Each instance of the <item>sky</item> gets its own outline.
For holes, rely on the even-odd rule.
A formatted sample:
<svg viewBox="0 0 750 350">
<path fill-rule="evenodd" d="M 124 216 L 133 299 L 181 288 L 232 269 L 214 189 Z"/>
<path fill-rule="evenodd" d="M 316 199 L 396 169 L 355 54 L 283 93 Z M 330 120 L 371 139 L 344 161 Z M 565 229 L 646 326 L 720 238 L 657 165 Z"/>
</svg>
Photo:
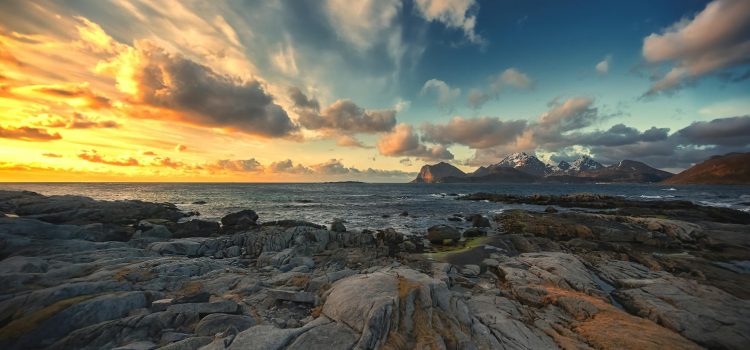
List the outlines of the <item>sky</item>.
<svg viewBox="0 0 750 350">
<path fill-rule="evenodd" d="M 632 158 L 675 173 L 717 154 L 750 151 L 750 0 L 563 1 L 549 0 L 354 0 L 207 1 L 30 1 L 0 1 L 0 181 L 176 181 L 293 182 L 356 180 L 374 182 L 404 182 L 414 177 L 422 165 L 446 161 L 466 171 L 497 162 L 513 152 L 528 152 L 551 164 L 587 155 L 606 165 Z"/>
</svg>

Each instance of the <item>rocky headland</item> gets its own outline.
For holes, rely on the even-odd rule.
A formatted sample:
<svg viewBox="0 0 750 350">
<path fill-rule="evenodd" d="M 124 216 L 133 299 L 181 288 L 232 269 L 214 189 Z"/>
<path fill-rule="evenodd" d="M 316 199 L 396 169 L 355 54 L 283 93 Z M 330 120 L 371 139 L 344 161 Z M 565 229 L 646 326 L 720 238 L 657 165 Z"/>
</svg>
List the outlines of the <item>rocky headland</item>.
<svg viewBox="0 0 750 350">
<path fill-rule="evenodd" d="M 135 201 L 100 201 L 78 196 L 45 196 L 31 192 L 0 191 L 0 349 L 559 349 L 745 349 L 750 342 L 750 214 L 729 209 L 702 207 L 689 202 L 641 202 L 590 194 L 521 197 L 493 194 L 474 194 L 460 199 L 530 204 L 542 210 L 509 210 L 493 217 L 461 212 L 418 236 L 406 236 L 392 229 L 349 231 L 344 218 L 322 225 L 292 219 L 264 222 L 251 208 L 230 214 L 216 222 L 189 219 L 197 213 L 183 213 L 172 204 Z M 461 220 L 471 228 L 460 230 L 450 224 Z"/>
</svg>

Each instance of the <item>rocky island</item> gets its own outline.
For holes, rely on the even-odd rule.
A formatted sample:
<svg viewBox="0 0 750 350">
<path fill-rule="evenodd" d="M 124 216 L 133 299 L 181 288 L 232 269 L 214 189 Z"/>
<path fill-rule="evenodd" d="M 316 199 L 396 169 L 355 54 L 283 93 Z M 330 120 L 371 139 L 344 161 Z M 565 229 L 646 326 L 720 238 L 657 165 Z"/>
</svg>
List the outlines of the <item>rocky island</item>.
<svg viewBox="0 0 750 350">
<path fill-rule="evenodd" d="M 0 347 L 4 349 L 614 349 L 745 349 L 750 342 L 750 236 L 750 214 L 736 210 L 706 207 L 683 201 L 638 201 L 592 194 L 526 197 L 484 193 L 465 196 L 459 199 L 528 204 L 530 210 L 508 210 L 496 215 L 455 215 L 471 227 L 461 231 L 447 223 L 429 228 L 423 235 L 405 235 L 392 229 L 352 231 L 342 219 L 324 225 L 291 219 L 264 222 L 251 208 L 224 216 L 220 223 L 193 219 L 197 213 L 184 213 L 171 204 L 136 201 L 100 201 L 78 196 L 45 196 L 32 192 L 0 191 Z"/>
</svg>

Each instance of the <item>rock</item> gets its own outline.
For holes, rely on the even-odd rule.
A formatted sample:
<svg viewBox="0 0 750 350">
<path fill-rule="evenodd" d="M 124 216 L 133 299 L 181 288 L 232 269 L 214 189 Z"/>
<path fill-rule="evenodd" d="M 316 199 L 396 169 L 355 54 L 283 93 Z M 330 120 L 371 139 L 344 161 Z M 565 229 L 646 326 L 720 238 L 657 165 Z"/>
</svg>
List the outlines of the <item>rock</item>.
<svg viewBox="0 0 750 350">
<path fill-rule="evenodd" d="M 172 306 L 173 299 L 169 298 L 171 299 L 160 299 L 152 302 L 151 304 L 151 308 L 152 312 L 156 312 L 165 311 L 171 304 Z"/>
<path fill-rule="evenodd" d="M 356 342 L 359 335 L 349 327 L 340 323 L 332 322 L 324 316 L 319 319 L 326 319 L 322 322 L 318 321 L 318 323 L 325 323 L 315 327 L 296 338 L 285 350 L 345 350 L 352 349 Z"/>
<path fill-rule="evenodd" d="M 408 211 L 403 211 L 398 215 L 404 217 L 409 216 L 409 215 Z"/>
<path fill-rule="evenodd" d="M 24 333 L 16 333 L 15 337 L 20 336 L 15 343 L 15 348 L 35 348 L 48 346 L 58 339 L 77 329 L 107 321 L 125 317 L 132 310 L 146 307 L 148 303 L 145 292 L 120 292 L 94 297 L 90 295 L 67 299 L 56 303 L 49 307 L 22 318 L 15 319 L 5 326 L 2 330 L 22 329 L 29 326 L 28 323 L 36 319 L 36 327 L 32 329 L 26 329 Z M 1 346 L 7 338 L 0 341 Z"/>
<path fill-rule="evenodd" d="M 544 213 L 557 213 L 558 211 L 557 209 L 552 206 L 547 206 L 544 211 L 546 212 Z"/>
<path fill-rule="evenodd" d="M 177 313 L 192 313 L 201 314 L 224 313 L 238 313 L 238 305 L 234 302 L 230 300 L 223 300 L 218 302 L 206 303 L 190 303 L 170 305 L 167 309 L 168 312 Z"/>
<path fill-rule="evenodd" d="M 158 350 L 195 350 L 200 348 L 212 342 L 213 338 L 211 337 L 205 336 L 203 337 L 192 337 L 163 346 Z"/>
<path fill-rule="evenodd" d="M 205 303 L 209 302 L 211 295 L 210 293 L 203 291 L 192 294 L 186 295 L 172 299 L 170 299 L 172 304 L 198 303 Z"/>
<path fill-rule="evenodd" d="M 491 223 L 490 223 L 489 219 L 479 214 L 475 214 L 468 217 L 467 220 L 472 222 L 472 226 L 476 228 L 487 228 L 491 227 Z"/>
<path fill-rule="evenodd" d="M 219 222 L 194 219 L 185 222 L 181 222 L 174 225 L 172 230 L 173 230 L 175 237 L 181 238 L 194 237 L 207 237 L 216 235 L 220 229 Z"/>
<path fill-rule="evenodd" d="M 431 243 L 436 244 L 442 244 L 446 240 L 458 241 L 461 237 L 461 233 L 457 230 L 451 226 L 445 225 L 436 225 L 429 228 L 426 237 Z"/>
<path fill-rule="evenodd" d="M 614 292 L 615 298 L 628 310 L 636 314 L 650 319 L 708 348 L 743 349 L 750 341 L 750 333 L 743 330 L 750 330 L 750 301 L 737 298 L 719 289 L 682 278 L 669 276 L 661 278 L 641 281 L 640 285 L 634 280 L 630 280 L 630 285 L 635 287 Z"/>
<path fill-rule="evenodd" d="M 476 237 L 486 236 L 487 232 L 483 229 L 481 228 L 473 227 L 466 229 L 463 233 L 463 237 L 471 238 Z"/>
<path fill-rule="evenodd" d="M 45 260 L 37 257 L 18 256 L 14 256 L 0 261 L 0 274 L 27 273 L 42 273 L 47 272 L 49 264 Z"/>
<path fill-rule="evenodd" d="M 474 277 L 478 276 L 481 272 L 481 270 L 480 266 L 476 265 L 468 264 L 470 265 L 464 265 L 462 270 L 461 271 L 462 274 L 470 277 Z"/>
<path fill-rule="evenodd" d="M 162 255 L 175 255 L 198 256 L 198 252 L 201 245 L 201 242 L 187 239 L 178 239 L 165 242 L 156 242 L 149 245 L 147 249 Z"/>
<path fill-rule="evenodd" d="M 268 289 L 267 292 L 268 296 L 274 299 L 279 300 L 283 300 L 301 303 L 316 304 L 316 299 L 315 294 L 308 292 L 298 292 L 285 290 L 275 289 Z"/>
<path fill-rule="evenodd" d="M 240 232 L 251 228 L 257 226 L 258 215 L 253 210 L 248 209 L 229 214 L 225 216 L 220 220 L 222 225 L 221 229 L 224 234 L 232 233 L 236 232 Z"/>
<path fill-rule="evenodd" d="M 203 200 L 198 200 L 191 203 L 194 205 L 202 205 L 207 204 L 207 201 Z"/>
<path fill-rule="evenodd" d="M 165 226 L 160 224 L 155 224 L 147 220 L 141 220 L 138 225 L 138 231 L 133 235 L 132 239 L 143 239 L 150 240 L 148 239 L 159 240 L 167 240 L 173 237 L 173 233 Z"/>
<path fill-rule="evenodd" d="M 281 329 L 271 325 L 257 325 L 246 330 L 238 334 L 233 340 L 228 348 L 230 350 L 272 350 L 281 349 L 287 344 L 296 336 L 304 332 L 304 328 Z"/>
<path fill-rule="evenodd" d="M 163 344 L 167 344 L 176 342 L 192 337 L 192 334 L 168 331 L 161 334 L 160 343 Z"/>
<path fill-rule="evenodd" d="M 195 333 L 200 336 L 213 336 L 218 333 L 223 332 L 229 327 L 233 327 L 238 331 L 242 331 L 256 325 L 256 320 L 249 316 L 217 313 L 213 313 L 202 318 L 195 327 Z"/>
<path fill-rule="evenodd" d="M 344 224 L 344 221 L 340 219 L 337 219 L 332 222 L 330 227 L 330 231 L 337 232 L 346 232 L 346 228 Z"/>
<path fill-rule="evenodd" d="M 123 346 L 118 347 L 111 349 L 114 350 L 149 350 L 156 349 L 158 346 L 154 343 L 150 341 L 136 341 Z"/>
</svg>

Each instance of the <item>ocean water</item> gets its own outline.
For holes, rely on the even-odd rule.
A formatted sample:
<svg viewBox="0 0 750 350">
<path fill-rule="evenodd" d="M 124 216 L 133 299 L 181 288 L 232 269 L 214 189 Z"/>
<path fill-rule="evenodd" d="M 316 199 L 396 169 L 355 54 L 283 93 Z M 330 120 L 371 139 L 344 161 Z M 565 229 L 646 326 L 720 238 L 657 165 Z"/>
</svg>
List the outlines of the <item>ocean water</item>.
<svg viewBox="0 0 750 350">
<path fill-rule="evenodd" d="M 282 219 L 299 219 L 327 225 L 336 218 L 345 219 L 347 228 L 360 229 L 379 229 L 391 227 L 403 233 L 423 233 L 426 228 L 434 224 L 449 223 L 447 219 L 455 214 L 475 214 L 492 215 L 510 208 L 522 208 L 542 211 L 543 207 L 528 205 L 512 205 L 479 201 L 455 201 L 457 195 L 479 192 L 505 193 L 518 195 L 549 194 L 553 195 L 588 192 L 645 200 L 679 199 L 692 201 L 699 204 L 750 211 L 750 186 L 725 186 L 685 185 L 677 186 L 634 184 L 400 184 L 320 183 L 289 184 L 205 183 L 0 183 L 0 190 L 29 190 L 48 195 L 81 195 L 103 200 L 137 199 L 155 202 L 171 202 L 186 211 L 198 211 L 203 220 L 218 220 L 226 214 L 243 209 L 254 209 L 263 221 Z M 456 226 L 467 225 L 457 222 L 449 222 Z M 398 215 L 404 211 L 410 214 L 406 217 Z M 204 200 L 206 204 L 192 204 Z"/>
</svg>

